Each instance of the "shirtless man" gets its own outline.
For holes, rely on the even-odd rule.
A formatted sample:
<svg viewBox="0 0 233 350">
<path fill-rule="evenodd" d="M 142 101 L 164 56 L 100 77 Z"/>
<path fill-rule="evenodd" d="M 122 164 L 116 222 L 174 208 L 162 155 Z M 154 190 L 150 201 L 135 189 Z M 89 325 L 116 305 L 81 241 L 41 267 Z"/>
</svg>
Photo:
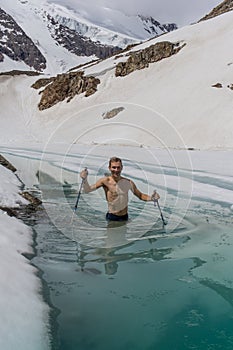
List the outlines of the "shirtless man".
<svg viewBox="0 0 233 350">
<path fill-rule="evenodd" d="M 88 173 L 86 169 L 81 172 L 80 175 L 83 180 L 83 184 L 84 192 L 87 193 L 95 190 L 101 187 L 103 187 L 108 205 L 108 212 L 106 215 L 106 219 L 110 221 L 124 221 L 128 220 L 128 191 L 131 190 L 135 196 L 144 201 L 152 201 L 157 200 L 161 197 L 157 194 L 159 193 L 154 193 L 150 196 L 139 191 L 133 181 L 121 176 L 121 172 L 123 168 L 121 159 L 116 157 L 112 157 L 109 161 L 109 170 L 111 173 L 111 175 L 100 179 L 93 185 L 89 185 L 87 179 Z"/>
</svg>

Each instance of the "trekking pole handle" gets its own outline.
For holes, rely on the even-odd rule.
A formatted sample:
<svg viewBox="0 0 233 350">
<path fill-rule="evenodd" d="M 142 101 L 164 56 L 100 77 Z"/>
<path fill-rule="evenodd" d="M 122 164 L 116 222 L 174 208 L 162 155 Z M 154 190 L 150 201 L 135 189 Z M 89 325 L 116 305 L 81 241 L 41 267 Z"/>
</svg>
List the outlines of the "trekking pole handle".
<svg viewBox="0 0 233 350">
<path fill-rule="evenodd" d="M 157 203 L 158 205 L 158 199 L 154 198 L 153 197 L 154 205 L 155 207 L 156 205 Z M 157 192 L 158 191 L 154 190 L 152 196 L 155 196 Z"/>
</svg>

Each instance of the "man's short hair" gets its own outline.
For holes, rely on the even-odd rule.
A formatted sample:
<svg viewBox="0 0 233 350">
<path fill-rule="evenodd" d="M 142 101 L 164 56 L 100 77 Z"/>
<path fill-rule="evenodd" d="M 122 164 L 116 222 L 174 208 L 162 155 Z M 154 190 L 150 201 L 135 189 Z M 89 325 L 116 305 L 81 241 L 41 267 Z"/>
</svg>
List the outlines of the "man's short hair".
<svg viewBox="0 0 233 350">
<path fill-rule="evenodd" d="M 122 160 L 120 158 L 116 157 L 111 157 L 109 161 L 109 167 L 110 167 L 112 162 L 120 162 L 121 166 L 124 166 L 122 164 Z"/>
</svg>

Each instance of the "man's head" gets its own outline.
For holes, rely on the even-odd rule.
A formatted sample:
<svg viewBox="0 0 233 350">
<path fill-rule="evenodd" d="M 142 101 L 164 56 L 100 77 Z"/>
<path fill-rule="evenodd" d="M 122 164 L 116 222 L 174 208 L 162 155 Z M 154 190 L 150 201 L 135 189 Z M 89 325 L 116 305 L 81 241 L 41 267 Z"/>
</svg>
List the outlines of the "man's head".
<svg viewBox="0 0 233 350">
<path fill-rule="evenodd" d="M 116 157 L 112 157 L 111 159 L 110 157 L 109 164 L 109 169 L 111 173 L 112 176 L 115 177 L 119 177 L 123 168 L 122 161 L 120 158 Z"/>
<path fill-rule="evenodd" d="M 122 168 L 123 168 L 122 161 L 120 158 L 116 157 L 111 157 L 109 161 L 109 168 L 110 168 L 112 163 L 114 162 L 115 163 L 120 163 Z"/>
</svg>

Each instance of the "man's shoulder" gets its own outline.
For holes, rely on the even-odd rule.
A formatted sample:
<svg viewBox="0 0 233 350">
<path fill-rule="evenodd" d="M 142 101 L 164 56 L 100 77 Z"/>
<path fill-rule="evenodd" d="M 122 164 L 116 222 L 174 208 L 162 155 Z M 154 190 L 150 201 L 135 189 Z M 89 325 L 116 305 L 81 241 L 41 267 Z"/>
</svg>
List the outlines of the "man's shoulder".
<svg viewBox="0 0 233 350">
<path fill-rule="evenodd" d="M 126 180 L 128 183 L 133 184 L 134 184 L 133 180 L 129 179 L 131 178 L 122 177 L 122 179 Z"/>
<path fill-rule="evenodd" d="M 131 179 L 125 177 L 121 177 L 121 181 L 122 180 L 126 181 L 130 183 L 131 181 Z"/>
<path fill-rule="evenodd" d="M 123 184 L 124 182 L 124 187 L 125 185 L 128 189 L 132 189 L 134 185 L 133 181 L 131 179 L 124 177 L 121 178 L 122 182 Z"/>
<path fill-rule="evenodd" d="M 104 185 L 109 184 L 107 183 L 111 182 L 112 178 L 111 180 L 111 176 L 106 176 L 99 179 L 99 181 Z"/>
<path fill-rule="evenodd" d="M 108 181 L 107 177 L 102 177 L 98 179 L 96 183 L 100 184 L 104 184 Z"/>
</svg>

